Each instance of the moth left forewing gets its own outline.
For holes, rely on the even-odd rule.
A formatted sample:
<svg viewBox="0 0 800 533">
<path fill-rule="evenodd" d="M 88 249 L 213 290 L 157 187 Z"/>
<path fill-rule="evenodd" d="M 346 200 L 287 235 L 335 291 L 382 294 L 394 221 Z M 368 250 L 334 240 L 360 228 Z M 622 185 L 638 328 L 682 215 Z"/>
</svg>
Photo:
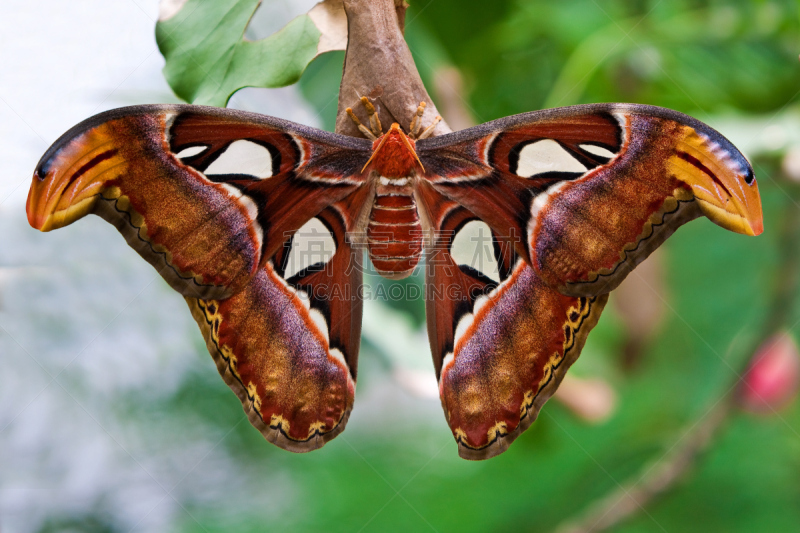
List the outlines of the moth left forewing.
<svg viewBox="0 0 800 533">
<path fill-rule="evenodd" d="M 225 109 L 174 105 L 151 105 L 117 109 L 94 116 L 68 131 L 43 155 L 34 175 L 26 206 L 31 225 L 43 231 L 59 228 L 93 212 L 113 224 L 142 257 L 151 263 L 175 290 L 188 297 L 221 298 L 237 293 L 286 239 L 285 233 L 293 231 L 330 204 L 343 198 L 360 186 L 360 169 L 369 154 L 369 143 L 317 131 L 269 117 Z"/>
<path fill-rule="evenodd" d="M 752 235 L 762 231 L 760 197 L 749 163 L 733 145 L 710 127 L 677 112 L 649 106 L 616 104 L 599 104 L 542 111 L 510 117 L 420 143 L 419 153 L 428 173 L 424 177 L 440 193 L 466 207 L 500 233 L 512 231 L 519 239 L 517 250 L 546 282 L 568 296 L 592 296 L 609 292 L 619 284 L 630 271 L 684 223 L 703 214 L 726 229 Z"/>
<path fill-rule="evenodd" d="M 419 190 L 436 228 L 434 244 L 428 249 L 426 259 L 426 297 L 429 337 L 444 410 L 462 457 L 469 459 L 486 459 L 503 452 L 535 419 L 544 402 L 552 395 L 569 367 L 577 358 L 589 332 L 597 322 L 607 297 L 579 298 L 564 296 L 541 280 L 527 263 L 519 259 L 510 241 L 492 232 L 488 225 L 466 209 L 423 185 Z"/>
<path fill-rule="evenodd" d="M 250 421 L 271 442 L 292 452 L 304 452 L 319 448 L 343 431 L 353 405 L 361 324 L 361 254 L 353 249 L 346 237 L 348 213 L 346 205 L 335 204 L 314 217 L 287 240 L 283 249 L 265 264 L 244 290 L 230 298 L 222 300 L 186 299 L 223 378 L 240 399 Z"/>
</svg>

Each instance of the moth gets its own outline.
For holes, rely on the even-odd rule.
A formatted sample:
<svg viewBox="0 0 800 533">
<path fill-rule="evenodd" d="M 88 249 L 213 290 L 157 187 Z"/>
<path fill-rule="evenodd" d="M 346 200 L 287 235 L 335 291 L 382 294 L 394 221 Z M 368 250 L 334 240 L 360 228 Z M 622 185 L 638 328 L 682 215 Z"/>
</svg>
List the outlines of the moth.
<svg viewBox="0 0 800 533">
<path fill-rule="evenodd" d="M 92 212 L 110 222 L 187 302 L 222 377 L 239 398 L 252 424 L 277 446 L 298 453 L 319 448 L 343 430 L 353 405 L 362 313 L 362 271 L 365 248 L 374 268 L 389 279 L 406 276 L 424 261 L 428 333 L 443 408 L 462 458 L 483 459 L 500 454 L 531 424 L 577 358 L 609 295 L 631 271 L 682 224 L 703 215 L 725 229 L 756 236 L 763 230 L 760 197 L 752 168 L 742 154 L 718 132 L 687 115 L 657 107 L 627 104 L 595 104 L 539 111 L 507 117 L 454 133 L 421 140 L 419 122 L 406 132 L 395 123 L 385 134 L 375 130 L 376 140 L 348 137 L 253 113 L 189 105 L 151 105 L 128 107 L 102 113 L 73 127 L 48 149 L 35 170 L 27 203 L 28 222 L 42 232 L 60 228 Z M 307 252 L 316 242 L 329 252 L 316 259 Z"/>
</svg>

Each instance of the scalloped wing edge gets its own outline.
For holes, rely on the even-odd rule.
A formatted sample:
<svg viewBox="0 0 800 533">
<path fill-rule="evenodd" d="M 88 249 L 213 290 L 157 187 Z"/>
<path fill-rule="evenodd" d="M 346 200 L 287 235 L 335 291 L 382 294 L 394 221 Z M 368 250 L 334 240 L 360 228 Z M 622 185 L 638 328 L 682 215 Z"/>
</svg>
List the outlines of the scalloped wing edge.
<svg viewBox="0 0 800 533">
<path fill-rule="evenodd" d="M 551 357 L 537 392 L 529 391 L 525 394 L 523 402 L 520 407 L 520 423 L 512 432 L 505 432 L 503 423 L 499 423 L 495 428 L 495 436 L 485 445 L 477 449 L 464 444 L 464 440 L 456 435 L 459 457 L 469 460 L 483 460 L 492 458 L 506 451 L 514 441 L 535 422 L 542 407 L 555 392 L 569 369 L 578 358 L 584 346 L 589 333 L 595 327 L 608 300 L 608 293 L 588 299 L 589 304 L 587 312 L 581 316 L 580 320 L 573 328 L 573 342 L 561 358 Z"/>
</svg>

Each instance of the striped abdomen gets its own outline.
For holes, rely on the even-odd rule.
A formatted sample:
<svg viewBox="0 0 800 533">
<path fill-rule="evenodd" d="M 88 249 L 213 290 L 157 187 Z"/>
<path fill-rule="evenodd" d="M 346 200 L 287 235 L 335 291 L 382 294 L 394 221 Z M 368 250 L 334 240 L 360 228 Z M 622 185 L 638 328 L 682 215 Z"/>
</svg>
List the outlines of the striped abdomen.
<svg viewBox="0 0 800 533">
<path fill-rule="evenodd" d="M 410 190 L 399 193 L 389 193 L 379 186 L 370 215 L 367 233 L 370 258 L 376 270 L 385 277 L 392 279 L 401 279 L 411 274 L 419 261 L 423 246 L 423 234 L 413 194 Z"/>
</svg>

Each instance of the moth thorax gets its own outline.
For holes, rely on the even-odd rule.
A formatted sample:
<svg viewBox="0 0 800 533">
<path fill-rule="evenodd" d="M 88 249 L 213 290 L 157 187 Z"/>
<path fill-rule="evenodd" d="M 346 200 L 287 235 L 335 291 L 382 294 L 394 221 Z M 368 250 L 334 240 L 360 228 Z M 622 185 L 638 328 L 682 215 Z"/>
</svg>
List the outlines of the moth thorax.
<svg viewBox="0 0 800 533">
<path fill-rule="evenodd" d="M 406 136 L 395 123 L 390 130 L 373 143 L 373 154 L 368 164 L 377 175 L 392 178 L 400 178 L 410 175 L 415 168 L 421 168 L 421 164 L 415 152 L 415 142 Z"/>
<path fill-rule="evenodd" d="M 375 269 L 383 276 L 390 279 L 401 279 L 410 275 L 418 263 L 421 256 L 423 245 L 423 234 L 413 194 L 393 193 L 381 194 L 380 185 L 370 214 L 367 232 L 369 255 Z"/>
</svg>

